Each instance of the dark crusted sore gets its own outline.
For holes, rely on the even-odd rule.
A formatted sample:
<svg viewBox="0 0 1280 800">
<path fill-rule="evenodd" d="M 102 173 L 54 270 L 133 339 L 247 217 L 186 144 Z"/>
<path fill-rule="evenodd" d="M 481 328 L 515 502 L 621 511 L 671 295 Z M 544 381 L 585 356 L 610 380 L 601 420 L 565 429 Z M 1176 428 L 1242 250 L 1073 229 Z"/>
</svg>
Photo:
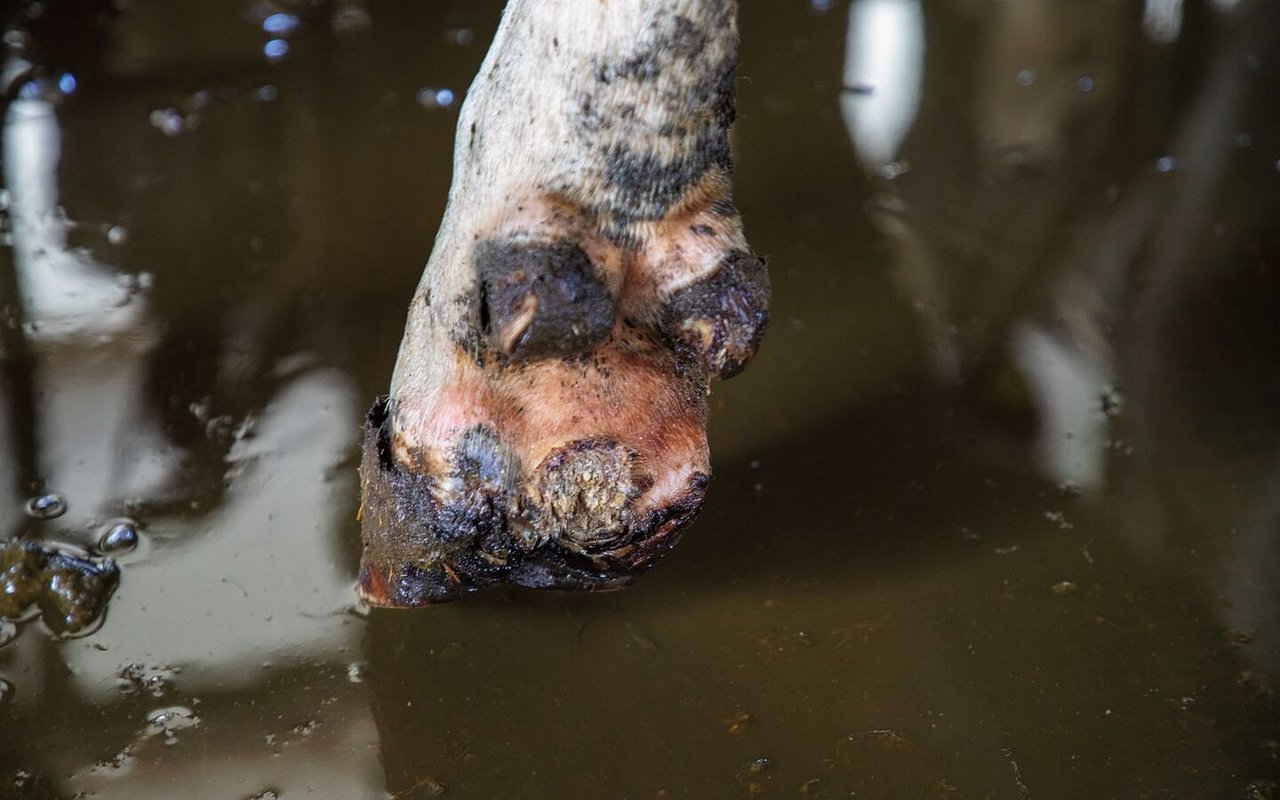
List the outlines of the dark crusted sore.
<svg viewBox="0 0 1280 800">
<path fill-rule="evenodd" d="M 770 290 L 768 274 L 763 260 L 747 252 L 735 251 L 727 256 L 712 273 L 675 293 L 665 302 L 664 327 L 668 334 L 687 345 L 700 355 L 709 373 L 722 379 L 729 378 L 741 371 L 754 355 L 767 327 Z"/>
<path fill-rule="evenodd" d="M 493 348 L 512 358 L 523 360 L 576 354 L 591 349 L 606 339 L 614 324 L 615 305 L 607 287 L 582 249 L 570 241 L 525 241 L 514 239 L 499 239 L 479 242 L 474 257 L 475 271 L 480 283 L 480 327 Z M 526 311 L 533 307 L 531 320 Z"/>
<path fill-rule="evenodd" d="M 461 496 L 446 504 L 436 498 L 435 479 L 407 468 L 394 459 L 391 449 L 391 404 L 386 396 L 376 400 L 367 417 L 361 466 L 363 547 L 359 579 L 362 596 L 376 606 L 415 607 L 450 601 L 489 585 L 502 582 L 539 589 L 602 590 L 624 587 L 671 547 L 702 505 L 709 476 L 695 473 L 681 498 L 636 520 L 626 539 L 632 546 L 620 548 L 617 554 L 587 554 L 563 547 L 560 542 L 516 535 L 534 521 L 513 489 L 498 486 L 507 479 L 508 462 L 490 452 L 488 434 L 464 435 L 454 463 L 470 459 L 475 463 L 458 465 L 476 471 Z"/>
</svg>

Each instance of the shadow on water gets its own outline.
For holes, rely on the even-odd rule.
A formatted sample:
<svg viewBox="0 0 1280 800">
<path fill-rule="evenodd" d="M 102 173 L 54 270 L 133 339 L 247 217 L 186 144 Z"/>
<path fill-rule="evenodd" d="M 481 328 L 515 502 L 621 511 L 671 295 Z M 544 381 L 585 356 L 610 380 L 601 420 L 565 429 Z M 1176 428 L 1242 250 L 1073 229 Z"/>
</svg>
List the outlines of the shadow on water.
<svg viewBox="0 0 1280 800">
<path fill-rule="evenodd" d="M 355 449 L 363 408 L 386 387 L 408 299 L 443 209 L 456 108 L 497 22 L 498 3 L 333 2 L 316 6 L 212 2 L 195 11 L 139 0 L 113 13 L 91 1 L 19 6 L 6 39 L 5 230 L 0 297 L 2 535 L 120 570 L 102 626 L 73 635 L 30 611 L 0 623 L 0 797 L 743 797 L 1275 797 L 1280 790 L 1280 732 L 1272 686 L 1280 667 L 1280 373 L 1279 287 L 1280 131 L 1275 11 L 1262 2 L 874 1 L 743 3 L 736 197 L 755 247 L 770 258 L 775 292 L 772 328 L 756 365 L 712 394 L 715 479 L 706 509 L 686 540 L 632 590 L 600 596 L 494 591 L 428 612 L 367 612 L 355 607 Z M 27 512 L 29 498 L 55 492 L 60 514 Z"/>
</svg>

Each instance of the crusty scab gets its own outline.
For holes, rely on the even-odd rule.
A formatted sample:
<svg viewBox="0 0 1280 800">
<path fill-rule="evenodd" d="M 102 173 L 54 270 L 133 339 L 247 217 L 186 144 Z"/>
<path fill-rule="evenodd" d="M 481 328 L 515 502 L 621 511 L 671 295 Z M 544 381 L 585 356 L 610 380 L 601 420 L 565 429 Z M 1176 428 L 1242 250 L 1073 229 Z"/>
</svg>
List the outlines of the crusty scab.
<svg viewBox="0 0 1280 800">
<path fill-rule="evenodd" d="M 712 273 L 684 288 L 668 299 L 666 307 L 666 325 L 669 332 L 701 355 L 709 372 L 723 380 L 738 374 L 755 355 L 767 326 L 770 285 L 764 260 L 744 251 L 736 251 L 726 256 Z"/>
<path fill-rule="evenodd" d="M 615 305 L 605 281 L 579 246 L 569 240 L 547 241 L 526 241 L 519 237 L 483 241 L 475 248 L 475 267 L 480 286 L 479 324 L 490 345 L 501 354 L 519 360 L 560 356 L 584 352 L 604 342 L 615 324 Z"/>
<path fill-rule="evenodd" d="M 639 467 L 637 453 L 614 441 L 597 439 L 575 442 L 552 454 L 536 472 L 535 487 L 516 486 L 517 461 L 492 432 L 479 427 L 464 434 L 452 459 L 457 466 L 449 477 L 441 480 L 400 464 L 392 453 L 392 409 L 387 397 L 377 399 L 366 418 L 364 452 L 361 465 L 362 523 L 378 535 L 365 536 L 358 591 L 366 601 L 380 606 L 413 607 L 448 601 L 491 584 L 503 582 L 534 588 L 603 590 L 623 587 L 671 547 L 702 505 L 709 477 L 706 473 L 693 473 L 678 499 L 642 515 L 631 512 L 628 504 L 652 483 Z M 581 480 L 596 470 L 600 480 Z"/>
</svg>

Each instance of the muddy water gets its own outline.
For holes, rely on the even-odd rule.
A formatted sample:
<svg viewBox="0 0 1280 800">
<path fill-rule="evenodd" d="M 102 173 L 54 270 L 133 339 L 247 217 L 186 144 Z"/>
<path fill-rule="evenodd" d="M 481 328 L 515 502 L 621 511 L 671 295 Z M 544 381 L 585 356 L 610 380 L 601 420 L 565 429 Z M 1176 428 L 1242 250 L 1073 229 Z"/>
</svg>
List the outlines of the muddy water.
<svg viewBox="0 0 1280 800">
<path fill-rule="evenodd" d="M 226 0 L 189 8 L 139 0 L 108 22 L 79 7 L 73 23 L 52 5 L 23 23 L 46 79 L 18 92 L 4 119 L 6 203 L 12 236 L 4 253 L 0 537 L 34 539 L 99 560 L 107 533 L 121 579 L 99 628 L 60 638 L 32 612 L 0 625 L 0 798 L 807 797 L 1276 797 L 1280 736 L 1273 686 L 1280 673 L 1280 276 L 1280 130 L 1276 19 L 1268 4 L 983 2 L 744 3 L 736 191 L 755 248 L 770 258 L 776 295 L 773 327 L 755 366 L 713 394 L 715 478 L 707 508 L 683 543 L 635 588 L 585 597 L 498 590 L 429 612 L 367 612 L 355 605 L 355 447 L 362 410 L 386 387 L 406 304 L 443 209 L 455 112 L 497 21 L 496 3 L 368 3 L 296 18 Z M 28 513 L 28 501 L 51 491 L 66 502 L 61 516 Z"/>
</svg>

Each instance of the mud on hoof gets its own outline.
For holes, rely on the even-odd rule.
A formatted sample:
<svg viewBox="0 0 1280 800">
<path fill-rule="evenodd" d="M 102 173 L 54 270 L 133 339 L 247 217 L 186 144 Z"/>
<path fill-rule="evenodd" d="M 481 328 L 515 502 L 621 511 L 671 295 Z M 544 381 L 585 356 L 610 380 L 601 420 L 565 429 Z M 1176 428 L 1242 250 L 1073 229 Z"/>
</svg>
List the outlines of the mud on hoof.
<svg viewBox="0 0 1280 800">
<path fill-rule="evenodd" d="M 602 590 L 622 587 L 670 548 L 701 506 L 710 476 L 706 432 L 708 383 L 739 373 L 755 354 L 768 321 L 769 283 L 763 260 L 750 253 L 731 194 L 729 132 L 735 114 L 736 8 L 731 0 L 510 1 L 488 56 L 460 112 L 450 202 L 429 263 L 412 303 L 388 398 L 376 403 L 368 418 L 361 471 L 363 552 L 359 592 L 372 604 L 404 607 L 445 601 L 498 581 L 536 588 Z"/>
<path fill-rule="evenodd" d="M 701 506 L 708 481 L 707 473 L 694 473 L 667 504 L 639 513 L 634 502 L 653 485 L 635 452 L 615 441 L 583 439 L 556 450 L 532 471 L 530 481 L 522 486 L 517 477 L 519 467 L 487 428 L 475 427 L 460 439 L 453 473 L 438 478 L 398 463 L 392 454 L 388 398 L 379 398 L 366 419 L 362 479 L 362 523 L 375 528 L 378 535 L 367 538 L 359 579 L 361 597 L 377 606 L 414 607 L 452 600 L 488 585 L 505 582 L 530 588 L 603 591 L 624 587 L 671 546 Z"/>
</svg>

